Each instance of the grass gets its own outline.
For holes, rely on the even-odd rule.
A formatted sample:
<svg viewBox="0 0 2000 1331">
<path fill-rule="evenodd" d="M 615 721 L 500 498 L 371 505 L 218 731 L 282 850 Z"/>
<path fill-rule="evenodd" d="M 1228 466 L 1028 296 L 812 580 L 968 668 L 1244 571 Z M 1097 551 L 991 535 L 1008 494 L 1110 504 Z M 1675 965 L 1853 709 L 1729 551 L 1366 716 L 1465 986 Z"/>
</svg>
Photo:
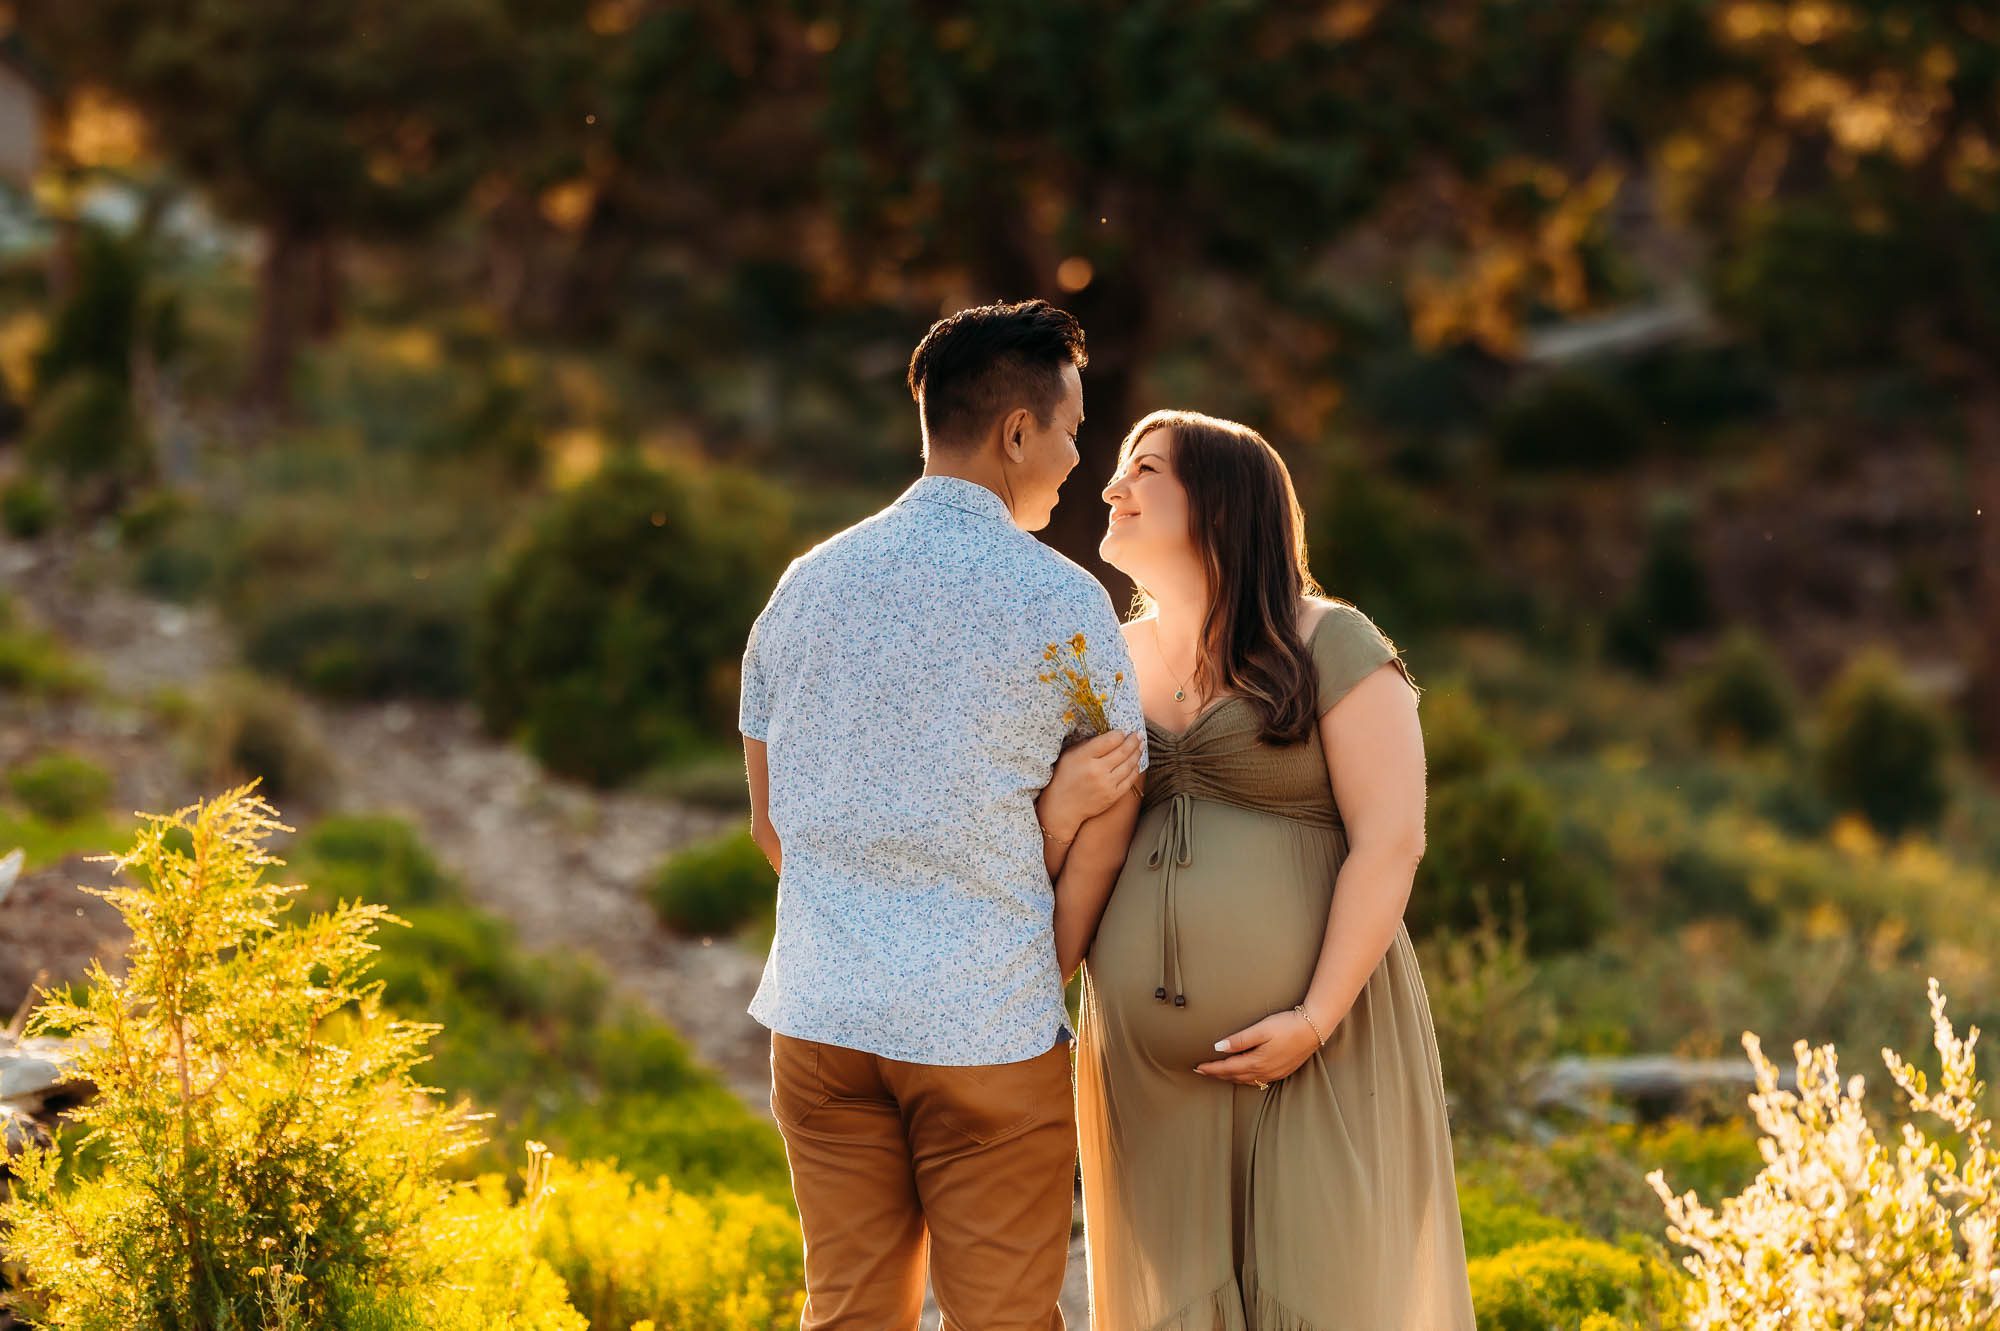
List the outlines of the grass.
<svg viewBox="0 0 2000 1331">
<path fill-rule="evenodd" d="M 388 904 L 410 927 L 384 929 L 375 969 L 390 1006 L 411 1017 L 443 1024 L 425 1073 L 434 1084 L 495 1114 L 488 1133 L 495 1143 L 540 1139 L 568 1159 L 613 1160 L 640 1179 L 667 1177 L 685 1191 L 723 1188 L 788 1198 L 788 1176 L 778 1135 L 695 1061 L 674 1031 L 613 993 L 610 978 L 576 953 L 529 953 L 504 921 L 470 904 L 461 887 L 438 867 L 409 826 L 388 817 L 344 816 L 320 821 L 289 854 L 287 877 L 311 885 L 305 905 L 321 909 L 340 898 Z M 476 1170 L 509 1168 L 509 1152 L 490 1143 L 466 1167 Z"/>
</svg>

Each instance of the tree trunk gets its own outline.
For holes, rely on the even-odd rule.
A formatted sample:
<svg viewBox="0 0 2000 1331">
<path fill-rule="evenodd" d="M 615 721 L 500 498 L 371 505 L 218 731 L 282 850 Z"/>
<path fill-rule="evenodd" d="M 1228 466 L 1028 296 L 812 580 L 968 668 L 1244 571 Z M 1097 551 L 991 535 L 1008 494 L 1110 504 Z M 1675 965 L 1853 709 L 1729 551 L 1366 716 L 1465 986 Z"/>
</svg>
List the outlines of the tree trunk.
<svg viewBox="0 0 2000 1331">
<path fill-rule="evenodd" d="M 301 335 L 303 276 L 309 241 L 302 228 L 281 219 L 270 226 L 259 274 L 259 304 L 245 403 L 254 409 L 282 413 L 290 407 L 290 382 Z"/>
<path fill-rule="evenodd" d="M 315 343 L 327 341 L 338 333 L 342 323 L 344 307 L 344 286 L 340 244 L 334 236 L 322 234 L 309 243 L 305 258 L 308 270 L 306 322 L 307 333 Z"/>
<path fill-rule="evenodd" d="M 2000 383 L 1984 375 L 1968 406 L 1968 469 L 1975 526 L 1975 606 L 1979 637 L 1969 688 L 1970 721 L 1981 759 L 1990 772 L 2000 775 L 2000 688 L 1995 682 L 2000 679 Z"/>
</svg>

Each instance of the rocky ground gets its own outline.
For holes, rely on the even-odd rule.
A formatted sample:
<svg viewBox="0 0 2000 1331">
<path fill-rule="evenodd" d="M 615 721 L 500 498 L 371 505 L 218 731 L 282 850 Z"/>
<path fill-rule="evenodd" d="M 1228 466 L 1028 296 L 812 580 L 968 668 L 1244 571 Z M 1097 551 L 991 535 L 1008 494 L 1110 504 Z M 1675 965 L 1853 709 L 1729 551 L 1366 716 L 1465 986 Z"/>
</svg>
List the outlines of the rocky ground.
<svg viewBox="0 0 2000 1331">
<path fill-rule="evenodd" d="M 335 706 L 303 702 L 306 723 L 326 739 L 332 769 L 323 810 L 285 809 L 295 822 L 317 811 L 389 812 L 407 818 L 477 902 L 514 923 L 529 946 L 579 949 L 600 959 L 621 991 L 676 1028 L 749 1106 L 768 1114 L 767 1037 L 745 1012 L 762 960 L 729 940 L 685 940 L 661 929 L 644 896 L 646 880 L 667 853 L 725 828 L 733 818 L 646 794 L 602 792 L 549 776 L 520 750 L 485 736 L 466 705 L 390 703 Z M 160 690 L 196 691 L 237 664 L 229 632 L 211 609 L 154 602 L 100 574 L 87 547 L 0 540 L 0 592 L 61 638 L 103 683 L 96 696 L 75 703 L 0 702 L 0 768 L 47 747 L 76 748 L 115 773 L 118 804 L 131 810 L 169 811 L 206 794 L 149 702 Z M 0 1026 L 26 1002 L 32 985 L 79 977 L 92 957 L 115 969 L 124 941 L 116 913 L 76 885 L 107 883 L 110 867 L 77 857 L 26 873 L 0 903 Z M 1081 1244 L 1073 1252 L 1065 1307 L 1071 1326 L 1083 1325 Z"/>
</svg>

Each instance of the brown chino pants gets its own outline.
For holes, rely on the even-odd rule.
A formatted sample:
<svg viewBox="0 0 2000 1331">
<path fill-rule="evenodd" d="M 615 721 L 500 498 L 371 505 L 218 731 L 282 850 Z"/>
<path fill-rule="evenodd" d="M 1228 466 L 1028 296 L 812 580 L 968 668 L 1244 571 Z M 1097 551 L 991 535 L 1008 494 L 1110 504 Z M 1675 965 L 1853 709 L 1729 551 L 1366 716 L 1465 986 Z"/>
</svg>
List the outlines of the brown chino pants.
<svg viewBox="0 0 2000 1331">
<path fill-rule="evenodd" d="M 772 1107 L 785 1141 L 804 1236 L 807 1295 L 803 1331 L 916 1331 L 922 1308 L 927 1248 L 933 1288 L 947 1331 L 1062 1331 L 1058 1300 L 1067 1260 L 1076 1148 L 1069 1043 L 1019 1063 L 965 1067 L 914 1064 L 774 1033 Z"/>
</svg>

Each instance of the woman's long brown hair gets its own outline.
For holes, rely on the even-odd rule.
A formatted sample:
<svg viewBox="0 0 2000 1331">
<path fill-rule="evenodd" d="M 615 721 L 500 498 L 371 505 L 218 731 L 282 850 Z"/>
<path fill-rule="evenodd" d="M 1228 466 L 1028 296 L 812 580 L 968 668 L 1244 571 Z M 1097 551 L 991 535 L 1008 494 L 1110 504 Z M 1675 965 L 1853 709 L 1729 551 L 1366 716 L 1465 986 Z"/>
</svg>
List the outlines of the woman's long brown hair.
<svg viewBox="0 0 2000 1331">
<path fill-rule="evenodd" d="M 1214 595 L 1201 631 L 1201 648 L 1194 676 L 1205 698 L 1224 691 L 1246 697 L 1260 719 L 1260 739 L 1273 745 L 1301 742 L 1312 734 L 1316 720 L 1316 667 L 1298 626 L 1300 598 L 1322 593 L 1308 566 L 1303 517 L 1288 470 L 1279 455 L 1259 433 L 1246 426 L 1195 412 L 1155 411 L 1135 424 L 1121 446 L 1117 472 L 1122 474 L 1142 439 L 1158 429 L 1172 432 L 1171 468 L 1188 494 L 1191 536 Z M 1152 595 L 1140 586 L 1135 602 L 1139 613 L 1153 609 Z"/>
</svg>

